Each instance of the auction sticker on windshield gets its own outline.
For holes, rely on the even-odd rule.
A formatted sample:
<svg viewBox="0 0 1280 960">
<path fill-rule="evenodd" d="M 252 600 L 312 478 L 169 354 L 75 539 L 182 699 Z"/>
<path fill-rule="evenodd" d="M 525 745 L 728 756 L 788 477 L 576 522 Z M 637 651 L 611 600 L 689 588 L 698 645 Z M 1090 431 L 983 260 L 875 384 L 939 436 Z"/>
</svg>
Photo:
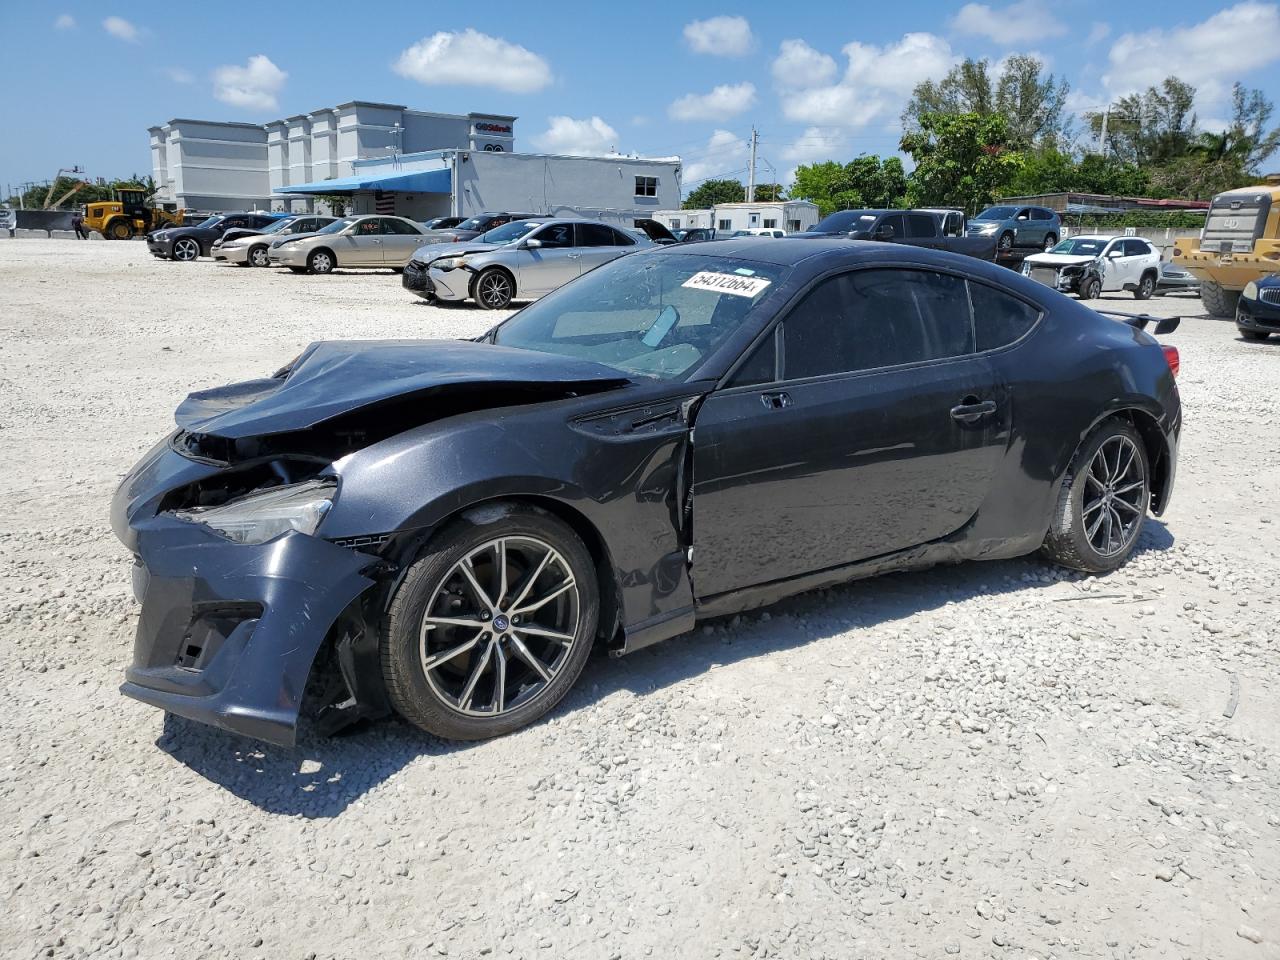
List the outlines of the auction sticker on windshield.
<svg viewBox="0 0 1280 960">
<path fill-rule="evenodd" d="M 751 277 L 708 271 L 703 271 L 694 274 L 681 285 L 684 287 L 753 298 L 771 284 L 770 280 L 758 277 Z"/>
</svg>

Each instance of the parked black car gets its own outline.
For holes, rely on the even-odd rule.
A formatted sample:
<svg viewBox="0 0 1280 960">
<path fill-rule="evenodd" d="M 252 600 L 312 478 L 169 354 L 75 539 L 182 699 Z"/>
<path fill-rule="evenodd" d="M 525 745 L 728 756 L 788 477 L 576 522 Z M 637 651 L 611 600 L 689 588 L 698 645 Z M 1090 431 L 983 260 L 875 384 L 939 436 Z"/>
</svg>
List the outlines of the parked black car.
<svg viewBox="0 0 1280 960">
<path fill-rule="evenodd" d="M 151 232 L 146 238 L 149 250 L 156 258 L 171 259 L 185 262 L 194 260 L 201 256 L 210 256 L 212 244 L 230 229 L 261 229 L 288 215 L 281 213 L 259 212 L 235 212 L 210 216 L 195 226 L 171 227 Z"/>
<path fill-rule="evenodd" d="M 474 216 L 463 221 L 456 226 L 432 230 L 424 238 L 423 243 L 439 243 L 462 242 L 474 239 L 481 234 L 515 220 L 523 220 L 536 218 L 538 214 L 513 212 L 488 212 Z"/>
<path fill-rule="evenodd" d="M 461 224 L 465 218 L 461 217 L 438 217 L 427 220 L 422 223 L 423 227 L 428 230 L 445 229 L 455 227 Z"/>
<path fill-rule="evenodd" d="M 837 237 L 898 243 L 957 253 L 986 260 L 995 260 L 997 248 L 994 237 L 970 237 L 946 230 L 951 223 L 942 211 L 924 210 L 886 210 L 862 209 L 835 212 L 805 232 L 790 235 L 788 239 L 808 240 Z"/>
<path fill-rule="evenodd" d="M 1243 339 L 1259 341 L 1268 339 L 1272 333 L 1280 334 L 1280 276 L 1274 274 L 1246 284 L 1237 303 L 1236 324 Z"/>
<path fill-rule="evenodd" d="M 135 557 L 134 586 L 143 606 L 123 693 L 170 712 L 270 741 L 292 743 L 303 693 L 314 673 L 332 679 L 320 729 L 394 710 L 432 734 L 465 740 L 502 734 L 535 720 L 565 696 L 597 641 L 619 656 L 692 629 L 696 621 L 889 570 L 1042 552 L 1052 561 L 1086 571 L 1113 570 L 1133 551 L 1148 510 L 1163 512 L 1172 491 L 1181 419 L 1171 348 L 1128 326 L 998 266 L 928 249 L 868 243 L 744 239 L 664 246 L 606 263 L 515 314 L 477 341 L 344 341 L 315 343 L 274 376 L 190 394 L 176 412 L 177 430 L 154 447 L 122 482 L 112 505 L 112 527 Z"/>
<path fill-rule="evenodd" d="M 212 244 L 211 254 L 214 259 L 244 266 L 266 267 L 270 264 L 268 252 L 273 241 L 288 236 L 301 236 L 319 231 L 338 219 L 332 216 L 301 214 L 280 218 L 262 229 L 240 228 L 228 229 Z"/>
</svg>

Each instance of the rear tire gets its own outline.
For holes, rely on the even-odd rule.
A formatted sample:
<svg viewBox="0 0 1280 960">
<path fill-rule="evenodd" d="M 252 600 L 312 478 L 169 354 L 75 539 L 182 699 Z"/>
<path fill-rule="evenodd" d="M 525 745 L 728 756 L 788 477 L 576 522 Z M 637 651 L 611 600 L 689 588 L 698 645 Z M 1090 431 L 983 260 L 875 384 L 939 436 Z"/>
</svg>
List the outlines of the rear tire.
<svg viewBox="0 0 1280 960">
<path fill-rule="evenodd" d="M 1268 340 L 1270 335 L 1268 332 L 1252 330 L 1238 327 L 1239 334 L 1246 340 L 1258 342 Z"/>
<path fill-rule="evenodd" d="M 128 240 L 132 238 L 133 233 L 132 225 L 127 221 L 122 219 L 118 219 L 113 221 L 109 224 L 105 235 L 108 239 L 121 240 Z"/>
<path fill-rule="evenodd" d="M 1207 312 L 1214 317 L 1227 318 L 1233 318 L 1240 295 L 1239 291 L 1227 291 L 1219 284 L 1209 281 L 1202 281 L 1200 288 L 1200 294 L 1202 302 Z"/>
<path fill-rule="evenodd" d="M 1048 560 L 1063 566 L 1092 573 L 1108 572 L 1121 566 L 1131 555 L 1139 537 L 1150 501 L 1150 469 L 1142 438 L 1130 422 L 1114 416 L 1101 423 L 1078 449 L 1063 479 L 1055 512 L 1041 551 Z"/>
<path fill-rule="evenodd" d="M 398 588 L 382 624 L 381 654 L 383 673 L 391 703 L 402 717 L 430 734 L 447 739 L 476 740 L 506 734 L 536 721 L 563 698 L 583 670 L 595 637 L 600 602 L 592 557 L 573 530 L 553 515 L 523 503 L 493 503 L 476 509 L 483 517 L 464 514 L 432 540 Z M 559 632 L 570 641 L 549 638 Z"/>
<path fill-rule="evenodd" d="M 1135 300 L 1147 300 L 1151 298 L 1155 290 L 1155 276 L 1149 273 L 1142 277 L 1138 286 L 1134 291 Z"/>
</svg>

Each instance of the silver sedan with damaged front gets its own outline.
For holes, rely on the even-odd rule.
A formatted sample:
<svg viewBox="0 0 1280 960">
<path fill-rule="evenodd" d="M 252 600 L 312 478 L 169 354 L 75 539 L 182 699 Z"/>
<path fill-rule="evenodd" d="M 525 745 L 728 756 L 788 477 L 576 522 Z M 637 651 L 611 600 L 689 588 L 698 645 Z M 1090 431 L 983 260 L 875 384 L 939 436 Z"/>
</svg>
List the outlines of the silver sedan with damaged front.
<svg viewBox="0 0 1280 960">
<path fill-rule="evenodd" d="M 671 234 L 654 221 L 640 221 L 641 235 L 632 234 L 606 223 L 590 220 L 530 218 L 502 225 L 470 241 L 445 245 L 431 245 L 420 248 L 405 267 L 402 285 L 425 299 L 455 302 L 471 299 L 484 309 L 505 309 L 514 300 L 530 300 L 539 298 L 583 274 L 628 253 L 652 247 Z"/>
<path fill-rule="evenodd" d="M 403 268 L 417 247 L 422 243 L 425 232 L 419 224 L 402 217 L 371 215 L 346 217 L 337 220 L 313 234 L 281 238 L 273 241 L 268 251 L 270 265 L 287 267 L 295 273 L 328 274 L 339 268 L 389 268 L 397 271 Z"/>
</svg>

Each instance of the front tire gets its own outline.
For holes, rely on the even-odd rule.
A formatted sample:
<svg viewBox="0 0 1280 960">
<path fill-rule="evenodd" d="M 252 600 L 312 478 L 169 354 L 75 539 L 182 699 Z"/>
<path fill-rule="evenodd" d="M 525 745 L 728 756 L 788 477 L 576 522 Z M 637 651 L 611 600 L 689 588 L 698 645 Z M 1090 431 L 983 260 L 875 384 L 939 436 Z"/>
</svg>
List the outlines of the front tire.
<svg viewBox="0 0 1280 960">
<path fill-rule="evenodd" d="M 593 561 L 584 544 L 568 525 L 543 510 L 519 503 L 493 503 L 463 515 L 432 541 L 398 588 L 383 622 L 381 653 L 383 674 L 392 704 L 402 717 L 427 732 L 446 739 L 475 740 L 506 734 L 534 722 L 562 699 L 584 669 L 595 635 L 600 605 Z"/>
<path fill-rule="evenodd" d="M 1151 298 L 1155 290 L 1155 277 L 1151 274 L 1147 274 L 1142 277 L 1138 286 L 1134 291 L 1135 300 L 1147 300 Z"/>
<path fill-rule="evenodd" d="M 1116 569 L 1128 559 L 1137 543 L 1150 501 L 1150 469 L 1142 438 L 1128 420 L 1109 418 L 1097 427 L 1078 450 L 1063 480 L 1055 513 L 1042 548 L 1043 554 L 1052 561 L 1063 566 L 1092 573 L 1102 573 Z"/>
<path fill-rule="evenodd" d="M 200 252 L 200 248 L 199 244 L 196 240 L 189 238 L 182 238 L 174 242 L 172 249 L 172 259 L 182 262 L 191 262 L 199 258 Z"/>
<path fill-rule="evenodd" d="M 334 255 L 327 250 L 315 250 L 309 256 L 307 262 L 308 269 L 311 273 L 322 275 L 330 274 L 336 265 Z"/>
<path fill-rule="evenodd" d="M 1234 316 L 1240 295 L 1239 291 L 1228 291 L 1218 284 L 1210 281 L 1201 281 L 1200 294 L 1203 305 L 1209 314 L 1215 317 L 1230 318 Z"/>
<path fill-rule="evenodd" d="M 248 253 L 246 261 L 247 264 L 254 267 L 266 267 L 270 265 L 267 246 L 262 245 L 258 245 L 251 248 Z"/>
<path fill-rule="evenodd" d="M 1049 251 L 1058 243 L 1058 237 L 1054 234 L 1050 233 L 1046 235 L 1043 248 L 1045 252 Z"/>
<path fill-rule="evenodd" d="M 514 282 L 509 274 L 500 268 L 493 267 L 482 271 L 474 281 L 473 296 L 478 305 L 484 309 L 493 310 L 504 309 L 508 307 L 515 293 Z"/>
<path fill-rule="evenodd" d="M 107 230 L 106 235 L 108 239 L 121 240 L 128 240 L 132 238 L 133 234 L 133 230 L 131 225 L 128 221 L 121 219 L 117 219 L 110 224 Z"/>
<path fill-rule="evenodd" d="M 1014 238 L 1012 232 L 1006 231 L 1000 235 L 997 246 L 999 251 L 1003 252 L 1007 252 L 1011 250 L 1013 246 L 1013 242 Z"/>
<path fill-rule="evenodd" d="M 1089 300 L 1098 298 L 1101 294 L 1102 290 L 1102 284 L 1100 279 L 1096 277 L 1087 277 L 1082 281 L 1078 290 L 1078 298 L 1082 300 Z"/>
</svg>

